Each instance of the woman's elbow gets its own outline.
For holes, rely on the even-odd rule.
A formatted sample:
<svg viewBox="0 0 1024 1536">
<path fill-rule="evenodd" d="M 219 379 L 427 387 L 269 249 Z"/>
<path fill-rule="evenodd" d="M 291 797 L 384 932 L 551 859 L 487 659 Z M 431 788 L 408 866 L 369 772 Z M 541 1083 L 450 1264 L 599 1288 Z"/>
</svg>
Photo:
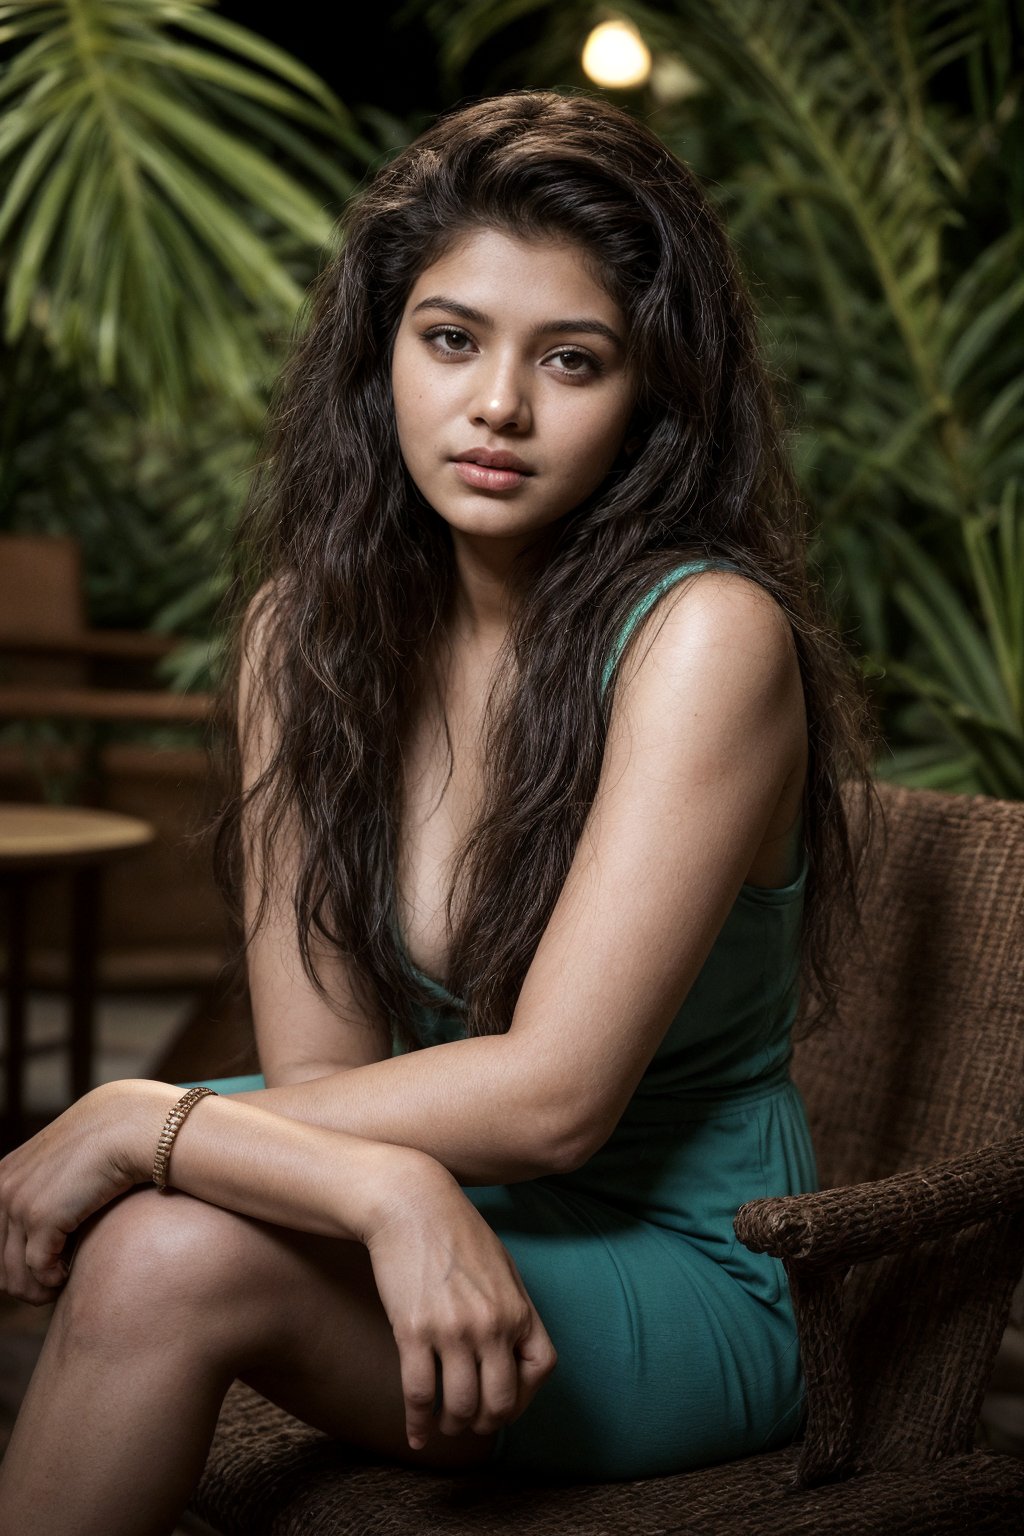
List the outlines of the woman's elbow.
<svg viewBox="0 0 1024 1536">
<path fill-rule="evenodd" d="M 322 1078 L 350 1068 L 351 1063 L 310 1061 L 289 1063 L 265 1067 L 263 1073 L 267 1089 L 296 1086 L 302 1083 Z"/>
<path fill-rule="evenodd" d="M 573 1172 L 585 1164 L 607 1141 L 610 1131 L 601 1124 L 571 1116 L 566 1119 L 560 1129 L 560 1133 L 547 1138 L 548 1156 L 552 1171 L 561 1174 Z"/>
</svg>

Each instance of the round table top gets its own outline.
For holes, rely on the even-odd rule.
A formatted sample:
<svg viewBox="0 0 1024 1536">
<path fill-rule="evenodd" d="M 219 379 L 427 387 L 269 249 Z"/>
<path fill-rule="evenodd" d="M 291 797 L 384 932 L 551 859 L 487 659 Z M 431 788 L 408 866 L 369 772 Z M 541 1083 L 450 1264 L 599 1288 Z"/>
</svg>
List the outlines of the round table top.
<svg viewBox="0 0 1024 1536">
<path fill-rule="evenodd" d="M 93 863 L 149 843 L 155 837 L 155 829 L 146 821 L 117 813 L 80 807 L 0 803 L 0 870 L 51 867 L 80 863 Z"/>
</svg>

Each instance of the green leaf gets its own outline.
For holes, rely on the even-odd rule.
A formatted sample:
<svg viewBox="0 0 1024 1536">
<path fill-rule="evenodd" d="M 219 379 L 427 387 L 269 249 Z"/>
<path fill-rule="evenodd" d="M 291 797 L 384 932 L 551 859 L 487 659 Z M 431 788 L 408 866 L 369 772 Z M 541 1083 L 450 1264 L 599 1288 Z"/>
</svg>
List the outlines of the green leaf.
<svg viewBox="0 0 1024 1536">
<path fill-rule="evenodd" d="M 41 180 L 44 169 L 53 158 L 75 126 L 75 119 L 69 112 L 58 115 L 40 129 L 20 160 L 13 176 L 8 184 L 6 194 L 0 207 L 0 240 L 5 236 L 9 227 Z M 27 124 L 25 137 L 32 131 L 32 124 Z M 4 151 L 4 146 L 0 145 L 0 156 Z"/>
<path fill-rule="evenodd" d="M 274 298 L 282 310 L 291 313 L 298 309 L 303 294 L 271 254 L 266 243 L 214 193 L 213 189 L 167 147 L 138 134 L 126 124 L 126 137 L 130 142 L 137 162 L 162 189 L 202 235 L 205 244 L 219 256 L 225 268 L 233 275 L 248 298 L 262 304 Z"/>
<path fill-rule="evenodd" d="M 182 107 L 169 96 L 137 87 L 126 79 L 119 82 L 118 93 L 136 106 L 141 122 L 150 119 L 159 123 L 198 159 L 211 167 L 225 183 L 232 185 L 312 244 L 322 244 L 330 235 L 331 221 L 325 217 L 319 202 L 307 193 L 264 156 L 209 122 L 198 121 L 192 112 Z M 149 141 L 149 163 L 151 167 L 165 147 L 163 138 L 154 133 Z M 136 145 L 142 137 L 136 129 Z"/>
<path fill-rule="evenodd" d="M 83 117 L 73 125 L 61 155 L 49 176 L 39 187 L 10 266 L 6 300 L 6 338 L 11 341 L 19 335 L 26 321 L 36 286 L 36 276 L 56 228 L 65 199 L 78 171 L 91 125 L 87 117 Z"/>
<path fill-rule="evenodd" d="M 1024 278 L 1020 278 L 1007 290 L 999 294 L 972 319 L 946 357 L 943 369 L 943 381 L 950 394 L 954 393 L 961 385 L 980 355 L 989 347 L 995 337 L 1011 320 L 1024 303 Z"/>
</svg>

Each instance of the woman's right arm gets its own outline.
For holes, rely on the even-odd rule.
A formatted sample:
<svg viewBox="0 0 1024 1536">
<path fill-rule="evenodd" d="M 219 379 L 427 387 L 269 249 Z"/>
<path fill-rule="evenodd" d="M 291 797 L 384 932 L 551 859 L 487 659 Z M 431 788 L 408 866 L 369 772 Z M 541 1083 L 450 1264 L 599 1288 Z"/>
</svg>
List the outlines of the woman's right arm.
<svg viewBox="0 0 1024 1536">
<path fill-rule="evenodd" d="M 298 839 L 295 815 L 287 815 L 275 840 L 273 868 L 269 872 L 266 914 L 258 931 L 251 936 L 247 957 L 249 986 L 259 1062 L 268 1087 L 282 1087 L 386 1059 L 392 1050 L 384 1031 L 366 1018 L 355 997 L 341 956 L 310 939 L 316 966 L 336 1006 L 328 1005 L 303 971 L 297 940 L 293 896 L 298 876 Z M 246 618 L 239 683 L 238 722 L 243 787 L 249 787 L 270 761 L 276 745 L 272 712 L 258 684 L 267 662 L 267 627 L 251 606 Z M 247 850 L 245 860 L 244 912 L 247 933 L 251 931 L 259 902 L 261 879 L 253 855 Z"/>
<path fill-rule="evenodd" d="M 508 1251 L 448 1170 L 426 1153 L 300 1123 L 229 1098 L 207 1097 L 187 1116 L 174 1142 L 170 1173 L 174 1186 L 200 1198 L 267 1221 L 362 1242 L 368 1250 L 379 1295 L 398 1347 L 409 1444 L 420 1449 L 436 1421 L 437 1362 L 441 1370 L 441 1409 L 473 1416 L 468 1427 L 486 1434 L 518 1418 L 557 1363 L 557 1353 Z M 136 1084 L 131 1114 L 123 1115 L 124 1097 L 120 1098 L 119 1123 L 135 1131 L 132 1178 L 147 1178 L 163 1085 L 144 1081 Z M 114 1083 L 109 1091 L 133 1088 L 132 1084 Z"/>
</svg>

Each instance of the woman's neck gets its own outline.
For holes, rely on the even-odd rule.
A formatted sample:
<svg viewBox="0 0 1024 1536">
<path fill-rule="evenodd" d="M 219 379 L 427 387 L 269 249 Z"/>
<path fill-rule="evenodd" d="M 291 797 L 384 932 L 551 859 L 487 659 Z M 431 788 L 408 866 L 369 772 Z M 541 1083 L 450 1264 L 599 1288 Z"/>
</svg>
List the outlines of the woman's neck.
<svg viewBox="0 0 1024 1536">
<path fill-rule="evenodd" d="M 455 586 L 449 632 L 454 643 L 464 640 L 474 651 L 498 651 L 507 634 L 524 587 L 548 558 L 554 529 L 545 529 L 528 540 L 499 540 L 468 536 L 452 530 L 452 545 L 455 574 Z"/>
</svg>

